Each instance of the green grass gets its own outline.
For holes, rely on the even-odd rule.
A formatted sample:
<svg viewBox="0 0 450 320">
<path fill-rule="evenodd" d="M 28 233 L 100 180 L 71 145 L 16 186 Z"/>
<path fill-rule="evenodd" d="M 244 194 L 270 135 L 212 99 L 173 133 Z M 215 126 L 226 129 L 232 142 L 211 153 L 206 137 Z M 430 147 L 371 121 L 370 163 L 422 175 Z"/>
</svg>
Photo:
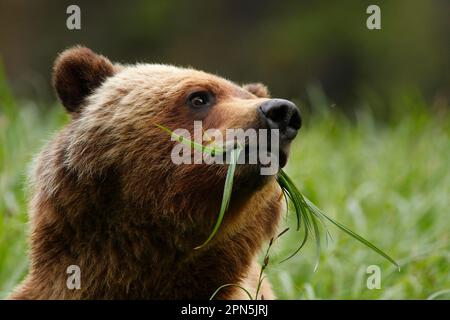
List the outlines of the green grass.
<svg viewBox="0 0 450 320">
<path fill-rule="evenodd" d="M 64 123 L 66 116 L 63 109 L 56 105 L 46 109 L 29 102 L 17 103 L 10 92 L 3 76 L 0 63 L 0 298 L 5 297 L 10 291 L 25 275 L 28 265 L 26 257 L 27 249 L 26 241 L 27 215 L 27 203 L 26 182 L 27 172 L 32 158 L 39 150 L 48 138 Z"/>
<path fill-rule="evenodd" d="M 307 245 L 301 254 L 282 264 L 273 264 L 268 269 L 272 283 L 279 298 L 292 299 L 425 299 L 438 291 L 450 289 L 450 122 L 448 115 L 435 115 L 420 103 L 406 99 L 402 105 L 404 111 L 401 116 L 382 125 L 375 122 L 369 112 L 361 112 L 355 123 L 330 112 L 312 118 L 296 143 L 287 171 L 307 196 L 328 214 L 351 228 L 393 256 L 402 267 L 401 272 L 381 257 L 330 226 L 334 240 L 329 243 L 328 249 L 322 250 L 320 265 L 317 272 L 313 272 L 314 257 L 313 246 Z M 373 264 L 381 266 L 381 290 L 369 290 L 366 286 L 366 267 Z M 276 259 L 281 260 L 295 249 L 295 233 L 287 233 L 278 244 Z M 449 292 L 435 298 L 450 298 Z"/>
<path fill-rule="evenodd" d="M 275 242 L 266 271 L 279 298 L 292 299 L 424 299 L 443 290 L 436 298 L 449 298 L 450 280 L 450 117 L 430 111 L 418 98 L 411 97 L 396 99 L 396 110 L 388 122 L 379 122 L 367 111 L 361 111 L 354 122 L 318 104 L 315 108 L 322 111 L 313 116 L 305 117 L 307 122 L 294 146 L 287 171 L 302 192 L 329 215 L 363 236 L 395 258 L 402 268 L 401 272 L 380 256 L 331 225 L 327 226 L 334 238 L 321 250 L 319 269 L 314 273 L 315 255 L 314 241 L 308 242 L 298 255 L 283 263 L 278 263 L 298 248 L 300 234 L 291 230 Z M 4 297 L 23 277 L 28 266 L 26 256 L 26 175 L 32 157 L 52 134 L 67 120 L 62 109 L 57 106 L 45 107 L 23 102 L 17 103 L 10 94 L 0 70 L 0 298 Z M 381 290 L 369 290 L 366 286 L 366 267 L 374 264 L 381 267 Z M 296 215 L 291 213 L 285 225 L 296 226 Z"/>
</svg>

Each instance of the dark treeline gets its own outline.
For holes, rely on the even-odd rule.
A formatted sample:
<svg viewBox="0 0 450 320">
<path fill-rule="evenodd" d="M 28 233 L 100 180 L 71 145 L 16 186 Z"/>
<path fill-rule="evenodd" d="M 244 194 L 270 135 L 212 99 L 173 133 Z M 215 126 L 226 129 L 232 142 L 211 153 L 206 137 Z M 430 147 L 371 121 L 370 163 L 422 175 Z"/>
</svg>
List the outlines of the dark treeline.
<svg viewBox="0 0 450 320">
<path fill-rule="evenodd" d="M 57 53 L 66 47 L 76 44 L 84 44 L 116 61 L 131 63 L 136 61 L 166 63 L 189 66 L 220 74 L 237 82 L 260 81 L 268 84 L 274 96 L 281 96 L 308 102 L 309 88 L 321 88 L 327 97 L 329 104 L 350 112 L 361 105 L 361 101 L 377 106 L 376 101 L 388 99 L 399 92 L 414 90 L 424 97 L 430 105 L 447 105 L 450 94 L 450 18 L 450 2 L 445 0 L 360 1 L 270 1 L 266 0 L 188 1 L 58 1 L 54 0 L 28 1 L 3 0 L 0 4 L 0 53 L 9 78 L 18 94 L 28 97 L 52 97 L 49 84 L 52 63 Z M 81 7 L 81 30 L 67 30 L 66 25 L 66 7 L 75 3 Z M 368 4 L 378 4 L 381 9 L 381 30 L 368 30 L 366 26 Z M 383 109 L 381 102 L 376 108 Z"/>
</svg>

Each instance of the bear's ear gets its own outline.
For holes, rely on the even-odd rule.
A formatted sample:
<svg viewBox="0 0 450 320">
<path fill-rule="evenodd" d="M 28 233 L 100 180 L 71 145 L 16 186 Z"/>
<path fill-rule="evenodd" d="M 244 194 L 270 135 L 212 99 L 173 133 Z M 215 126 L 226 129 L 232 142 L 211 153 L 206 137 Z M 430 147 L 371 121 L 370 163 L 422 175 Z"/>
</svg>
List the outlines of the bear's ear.
<svg viewBox="0 0 450 320">
<path fill-rule="evenodd" d="M 262 98 L 270 98 L 270 94 L 268 89 L 264 84 L 260 83 L 249 83 L 251 84 L 247 84 L 243 85 L 243 88 L 256 96 Z"/>
<path fill-rule="evenodd" d="M 72 113 L 78 113 L 85 98 L 89 95 L 109 77 L 115 73 L 115 68 L 111 62 L 103 56 L 97 54 L 85 47 L 77 46 L 66 50 L 59 55 L 55 62 L 53 72 L 53 85 L 59 98 L 66 109 Z"/>
</svg>

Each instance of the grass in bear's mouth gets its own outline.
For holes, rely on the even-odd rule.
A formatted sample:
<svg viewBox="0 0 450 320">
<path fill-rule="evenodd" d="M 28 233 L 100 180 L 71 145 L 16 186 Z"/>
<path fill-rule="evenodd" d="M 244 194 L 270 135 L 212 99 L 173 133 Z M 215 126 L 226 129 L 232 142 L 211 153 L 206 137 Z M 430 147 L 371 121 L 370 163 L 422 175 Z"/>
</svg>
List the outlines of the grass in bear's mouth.
<svg viewBox="0 0 450 320">
<path fill-rule="evenodd" d="M 223 192 L 221 205 L 217 221 L 211 233 L 204 243 L 194 248 L 199 249 L 206 245 L 212 239 L 219 229 L 226 211 L 227 211 L 230 201 L 233 183 L 235 170 L 240 153 L 242 151 L 242 147 L 231 150 L 230 164 L 228 168 Z"/>
<path fill-rule="evenodd" d="M 316 245 L 316 261 L 314 271 L 318 268 L 320 254 L 322 246 L 322 238 L 321 233 L 324 229 L 326 240 L 331 236 L 327 228 L 326 223 L 328 221 L 350 236 L 357 240 L 383 257 L 393 264 L 400 270 L 400 267 L 396 261 L 382 250 L 369 241 L 339 222 L 328 216 L 300 192 L 289 176 L 281 169 L 277 176 L 277 180 L 287 201 L 289 199 L 293 203 L 297 221 L 296 232 L 304 231 L 299 247 L 289 256 L 282 261 L 286 261 L 295 255 L 304 247 L 311 233 L 315 239 Z M 221 205 L 218 217 L 211 233 L 205 241 L 193 249 L 200 249 L 210 242 L 218 231 L 228 208 L 231 196 L 235 169 L 242 147 L 238 145 L 237 148 L 231 149 L 231 155 L 225 182 Z M 180 142 L 188 145 L 199 151 L 208 153 L 213 156 L 217 154 L 227 152 L 224 148 L 216 145 L 212 146 L 205 146 L 185 138 L 176 134 L 166 127 L 158 124 L 155 125 L 163 130 Z M 276 238 L 278 238 L 288 230 L 286 229 Z M 272 244 L 272 238 L 269 248 Z"/>
<path fill-rule="evenodd" d="M 391 257 L 372 243 L 339 222 L 328 216 L 323 212 L 313 203 L 301 193 L 287 174 L 281 169 L 277 177 L 278 182 L 286 197 L 290 199 L 294 206 L 297 218 L 297 231 L 304 230 L 303 238 L 299 247 L 287 258 L 284 261 L 290 258 L 300 251 L 300 250 L 305 244 L 309 234 L 313 231 L 316 242 L 317 254 L 316 269 L 318 265 L 318 259 L 320 255 L 321 242 L 320 231 L 320 225 L 325 228 L 326 235 L 331 237 L 329 232 L 326 228 L 326 221 L 330 222 L 341 230 L 371 249 L 392 263 L 400 270 L 400 267 L 396 261 Z"/>
</svg>

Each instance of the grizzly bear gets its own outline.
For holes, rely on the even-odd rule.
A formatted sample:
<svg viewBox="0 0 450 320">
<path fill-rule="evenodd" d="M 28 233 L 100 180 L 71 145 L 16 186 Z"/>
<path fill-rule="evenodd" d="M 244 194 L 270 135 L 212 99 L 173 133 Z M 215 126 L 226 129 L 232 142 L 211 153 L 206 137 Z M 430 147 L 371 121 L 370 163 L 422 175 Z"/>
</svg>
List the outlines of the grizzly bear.
<svg viewBox="0 0 450 320">
<path fill-rule="evenodd" d="M 155 125 L 192 130 L 194 120 L 202 121 L 204 128 L 278 128 L 280 132 L 280 163 L 285 165 L 290 144 L 302 122 L 296 105 L 286 100 L 269 98 L 267 87 L 261 84 L 238 85 L 217 76 L 193 69 L 157 64 L 124 65 L 111 63 L 108 59 L 84 47 L 76 46 L 65 51 L 54 61 L 53 84 L 60 101 L 70 115 L 70 121 L 46 146 L 35 160 L 30 181 L 32 196 L 29 207 L 30 233 L 30 266 L 27 278 L 10 294 L 10 299 L 207 299 L 223 284 L 240 284 L 254 295 L 260 270 L 257 259 L 263 244 L 276 234 L 278 222 L 285 203 L 275 175 L 265 176 L 259 174 L 258 165 L 237 165 L 230 204 L 218 234 L 204 248 L 194 249 L 208 237 L 217 219 L 228 165 L 208 164 L 174 165 L 170 156 L 174 143 L 168 135 Z M 217 299 L 242 299 L 247 297 L 241 289 L 229 285 L 217 294 Z M 68 285 L 69 265 L 80 269 L 80 284 L 77 288 Z M 269 283 L 265 279 L 258 299 L 274 299 Z"/>
</svg>

